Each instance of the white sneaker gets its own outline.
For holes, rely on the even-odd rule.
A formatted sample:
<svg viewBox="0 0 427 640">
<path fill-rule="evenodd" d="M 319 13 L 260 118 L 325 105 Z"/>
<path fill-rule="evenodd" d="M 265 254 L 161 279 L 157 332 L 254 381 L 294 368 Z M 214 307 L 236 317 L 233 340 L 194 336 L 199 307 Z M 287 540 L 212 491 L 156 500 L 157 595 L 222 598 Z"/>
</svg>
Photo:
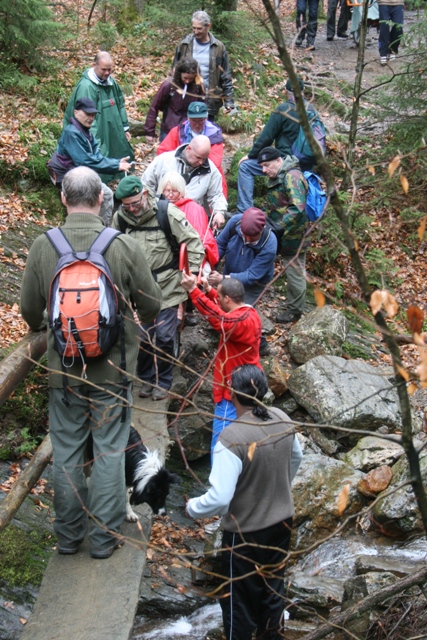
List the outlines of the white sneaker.
<svg viewBox="0 0 427 640">
<path fill-rule="evenodd" d="M 389 61 L 392 61 L 396 59 L 396 54 L 390 54 L 388 57 Z"/>
<path fill-rule="evenodd" d="M 380 58 L 380 62 L 381 66 L 385 66 L 386 65 L 388 61 L 387 56 L 381 56 Z"/>
</svg>

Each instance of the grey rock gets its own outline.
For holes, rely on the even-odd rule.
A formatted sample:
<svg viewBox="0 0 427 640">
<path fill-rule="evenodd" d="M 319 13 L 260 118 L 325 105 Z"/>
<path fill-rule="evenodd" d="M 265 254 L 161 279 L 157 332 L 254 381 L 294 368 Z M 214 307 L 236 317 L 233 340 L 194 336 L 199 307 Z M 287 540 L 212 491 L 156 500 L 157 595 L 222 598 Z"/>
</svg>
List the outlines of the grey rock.
<svg viewBox="0 0 427 640">
<path fill-rule="evenodd" d="M 344 585 L 344 600 L 342 609 L 344 610 L 358 603 L 364 598 L 369 596 L 382 589 L 395 583 L 398 577 L 388 572 L 379 573 L 375 572 L 350 578 Z M 346 628 L 352 633 L 358 637 L 365 636 L 371 624 L 371 618 L 375 617 L 375 611 L 365 612 L 346 624 Z"/>
<path fill-rule="evenodd" d="M 129 127 L 129 131 L 132 137 L 136 137 L 145 136 L 144 123 L 142 122 L 129 117 L 128 119 Z"/>
<path fill-rule="evenodd" d="M 392 465 L 404 452 L 403 447 L 396 442 L 372 436 L 367 436 L 360 439 L 354 448 L 345 454 L 342 459 L 345 463 L 354 468 L 366 472 L 382 465 Z"/>
<path fill-rule="evenodd" d="M 374 430 L 385 424 L 393 430 L 401 429 L 401 418 L 396 391 L 389 382 L 377 373 L 374 367 L 365 362 L 344 359 L 336 356 L 317 356 L 292 372 L 288 380 L 288 388 L 298 403 L 318 422 L 354 429 Z"/>
<path fill-rule="evenodd" d="M 296 546 L 319 539 L 324 535 L 335 530 L 342 520 L 348 516 L 359 511 L 365 503 L 363 496 L 357 491 L 357 483 L 364 474 L 349 467 L 342 462 L 323 455 L 309 453 L 304 455 L 297 474 L 293 482 L 293 491 L 295 506 L 294 524 L 296 528 Z M 347 504 L 341 516 L 338 512 L 338 500 L 346 486 L 348 490 Z"/>
<path fill-rule="evenodd" d="M 290 354 L 294 361 L 302 364 L 316 356 L 323 355 L 329 355 L 342 356 L 342 346 L 346 338 L 348 331 L 348 322 L 345 316 L 339 311 L 330 306 L 326 305 L 315 309 L 306 315 L 290 330 L 288 338 L 288 346 Z"/>
<path fill-rule="evenodd" d="M 335 454 L 339 450 L 339 445 L 337 441 L 327 435 L 328 431 L 316 428 L 312 428 L 310 431 L 310 434 L 313 440 L 320 448 L 323 452 L 329 455 Z"/>
<path fill-rule="evenodd" d="M 298 404 L 291 395 L 287 392 L 284 396 L 277 400 L 275 404 L 286 413 L 289 415 L 298 409 Z"/>
<path fill-rule="evenodd" d="M 395 464 L 392 468 L 393 474 L 392 480 L 386 491 L 378 494 L 378 499 L 373 510 L 373 520 L 381 525 L 382 529 L 391 535 L 401 535 L 424 530 L 414 493 L 410 485 L 395 489 L 401 484 L 408 481 L 410 477 L 408 459 L 403 455 Z M 427 450 L 425 449 L 420 452 L 420 466 L 423 485 L 427 486 Z"/>
<path fill-rule="evenodd" d="M 195 406 L 189 406 L 184 410 L 180 416 L 176 428 L 174 424 L 168 428 L 169 435 L 174 444 L 171 447 L 170 454 L 175 457 L 182 458 L 179 442 L 180 442 L 184 450 L 187 460 L 191 461 L 200 458 L 210 451 L 210 446 L 212 435 L 212 417 L 214 410 L 211 393 L 208 394 L 200 393 L 191 399 Z"/>
<path fill-rule="evenodd" d="M 388 572 L 400 578 L 420 570 L 425 566 L 425 562 L 420 562 L 406 561 L 401 559 L 397 562 L 395 557 L 385 556 L 360 555 L 356 560 L 355 565 L 356 575 L 362 575 L 367 573 L 380 572 Z"/>
</svg>

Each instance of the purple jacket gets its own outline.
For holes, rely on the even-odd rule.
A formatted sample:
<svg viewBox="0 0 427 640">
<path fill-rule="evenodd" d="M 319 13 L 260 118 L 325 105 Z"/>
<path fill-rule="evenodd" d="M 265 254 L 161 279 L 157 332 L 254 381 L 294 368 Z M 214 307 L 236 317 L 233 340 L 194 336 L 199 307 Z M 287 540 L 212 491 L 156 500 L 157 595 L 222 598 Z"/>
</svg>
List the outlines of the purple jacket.
<svg viewBox="0 0 427 640">
<path fill-rule="evenodd" d="M 187 111 L 190 103 L 196 101 L 204 101 L 205 92 L 203 86 L 192 83 L 187 86 L 186 94 L 183 98 L 183 89 L 175 87 L 170 77 L 162 83 L 153 100 L 147 114 L 144 129 L 147 136 L 155 137 L 156 119 L 159 111 L 163 112 L 162 122 L 160 128 L 166 135 L 173 127 L 177 126 L 187 119 Z"/>
</svg>

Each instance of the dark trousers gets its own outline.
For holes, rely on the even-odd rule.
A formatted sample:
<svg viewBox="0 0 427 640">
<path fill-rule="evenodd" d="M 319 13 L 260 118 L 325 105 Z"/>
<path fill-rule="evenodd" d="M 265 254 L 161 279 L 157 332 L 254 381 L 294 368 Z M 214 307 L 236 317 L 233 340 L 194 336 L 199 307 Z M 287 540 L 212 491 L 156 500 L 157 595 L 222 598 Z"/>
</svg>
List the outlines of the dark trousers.
<svg viewBox="0 0 427 640">
<path fill-rule="evenodd" d="M 340 15 L 338 20 L 337 31 L 339 35 L 346 33 L 348 26 L 348 22 L 350 18 L 350 15 L 346 0 L 328 0 L 327 23 L 327 37 L 333 37 L 335 34 L 336 14 L 338 6 L 340 7 Z"/>
<path fill-rule="evenodd" d="M 137 374 L 140 379 L 145 382 L 155 384 L 165 389 L 170 389 L 172 382 L 173 359 L 175 334 L 177 330 L 177 317 L 178 305 L 162 310 L 154 321 L 142 325 L 140 352 L 138 356 Z"/>
<path fill-rule="evenodd" d="M 319 0 L 297 0 L 297 8 L 296 27 L 299 32 L 301 39 L 304 39 L 305 35 L 307 35 L 307 45 L 309 46 L 314 44 L 317 31 L 318 21 L 318 10 Z M 308 24 L 306 18 L 307 8 L 308 6 Z"/>
<path fill-rule="evenodd" d="M 282 640 L 284 625 L 284 560 L 290 543 L 292 517 L 284 521 L 262 530 L 240 535 L 229 531 L 223 531 L 222 571 L 224 576 L 230 579 L 230 583 L 223 590 L 224 597 L 220 598 L 226 640 L 251 640 L 253 633 L 256 629 L 256 638 L 260 640 Z"/>
<path fill-rule="evenodd" d="M 380 25 L 379 30 L 379 53 L 382 58 L 392 53 L 397 54 L 401 38 L 403 33 L 404 11 L 404 6 L 403 5 L 378 5 Z"/>
</svg>

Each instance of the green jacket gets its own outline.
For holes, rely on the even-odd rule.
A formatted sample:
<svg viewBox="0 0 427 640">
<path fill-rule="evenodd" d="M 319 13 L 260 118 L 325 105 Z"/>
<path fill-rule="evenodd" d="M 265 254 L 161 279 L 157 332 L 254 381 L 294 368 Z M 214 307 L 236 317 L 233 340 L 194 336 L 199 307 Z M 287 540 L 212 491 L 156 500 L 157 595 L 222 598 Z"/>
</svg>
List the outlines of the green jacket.
<svg viewBox="0 0 427 640">
<path fill-rule="evenodd" d="M 283 164 L 276 178 L 269 179 L 268 186 L 267 203 L 268 215 L 273 221 L 281 224 L 284 228 L 284 234 L 282 240 L 281 253 L 285 255 L 292 255 L 297 252 L 309 224 L 308 216 L 305 210 L 308 187 L 307 181 L 300 169 L 297 157 L 289 156 L 283 159 Z M 304 250 L 310 245 L 310 241 L 305 239 L 302 249 Z"/>
<path fill-rule="evenodd" d="M 280 151 L 284 157 L 292 155 L 292 145 L 296 140 L 298 136 L 300 127 L 300 119 L 294 102 L 290 100 L 280 104 L 271 114 L 263 129 L 257 138 L 248 154 L 248 158 L 252 159 L 256 159 L 259 153 L 263 148 L 273 145 Z M 314 110 L 313 106 L 305 102 L 306 109 L 310 111 Z"/>
<path fill-rule="evenodd" d="M 125 318 L 126 370 L 130 375 L 135 375 L 136 363 L 139 347 L 139 334 L 129 302 L 131 299 L 142 322 L 148 322 L 159 314 L 161 306 L 161 291 L 152 276 L 146 260 L 135 241 L 131 238 L 122 234 L 113 241 L 104 254 L 119 292 L 119 303 L 121 311 Z M 46 328 L 46 311 L 50 285 L 54 274 L 58 255 L 47 237 L 44 233 L 34 241 L 29 253 L 23 277 L 21 289 L 21 315 L 34 331 Z M 105 228 L 101 219 L 93 214 L 83 213 L 74 213 L 68 216 L 62 230 L 76 252 L 87 250 L 100 232 Z M 121 349 L 119 342 L 103 357 L 87 361 L 87 375 L 90 382 L 101 385 L 105 383 L 121 383 L 121 376 L 115 367 L 120 367 Z M 60 389 L 64 382 L 61 373 L 61 359 L 54 349 L 52 332 L 48 330 L 48 350 L 49 386 Z M 81 384 L 82 366 L 80 362 L 67 369 L 67 382 L 71 387 Z"/>
<path fill-rule="evenodd" d="M 133 215 L 120 207 L 113 217 L 112 228 L 119 229 L 119 215 L 129 224 L 125 233 L 135 238 L 151 269 L 154 270 L 167 264 L 173 259 L 173 255 L 170 244 L 165 234 L 158 228 L 159 224 L 155 213 L 157 206 L 155 194 L 149 190 L 149 208 L 139 219 L 135 219 Z M 186 242 L 188 250 L 189 267 L 191 271 L 198 272 L 205 254 L 199 235 L 189 223 L 182 211 L 170 203 L 167 210 L 172 234 L 179 244 Z M 157 274 L 156 279 L 162 293 L 162 310 L 175 306 L 187 299 L 187 293 L 181 285 L 181 273 L 176 269 L 168 269 Z M 153 231 L 140 229 L 139 227 L 154 227 Z"/>
<path fill-rule="evenodd" d="M 66 109 L 63 124 L 64 128 L 68 125 L 74 114 L 75 103 L 80 98 L 86 97 L 94 101 L 100 113 L 96 117 L 92 126 L 91 131 L 98 143 L 101 154 L 106 157 L 120 159 L 129 156 L 129 161 L 134 161 L 134 152 L 126 137 L 125 133 L 129 127 L 126 113 L 124 95 L 117 82 L 110 77 L 107 84 L 101 84 L 92 68 L 88 68 L 83 74 L 75 88 Z M 101 177 L 106 182 L 123 177 L 123 172 Z"/>
</svg>

